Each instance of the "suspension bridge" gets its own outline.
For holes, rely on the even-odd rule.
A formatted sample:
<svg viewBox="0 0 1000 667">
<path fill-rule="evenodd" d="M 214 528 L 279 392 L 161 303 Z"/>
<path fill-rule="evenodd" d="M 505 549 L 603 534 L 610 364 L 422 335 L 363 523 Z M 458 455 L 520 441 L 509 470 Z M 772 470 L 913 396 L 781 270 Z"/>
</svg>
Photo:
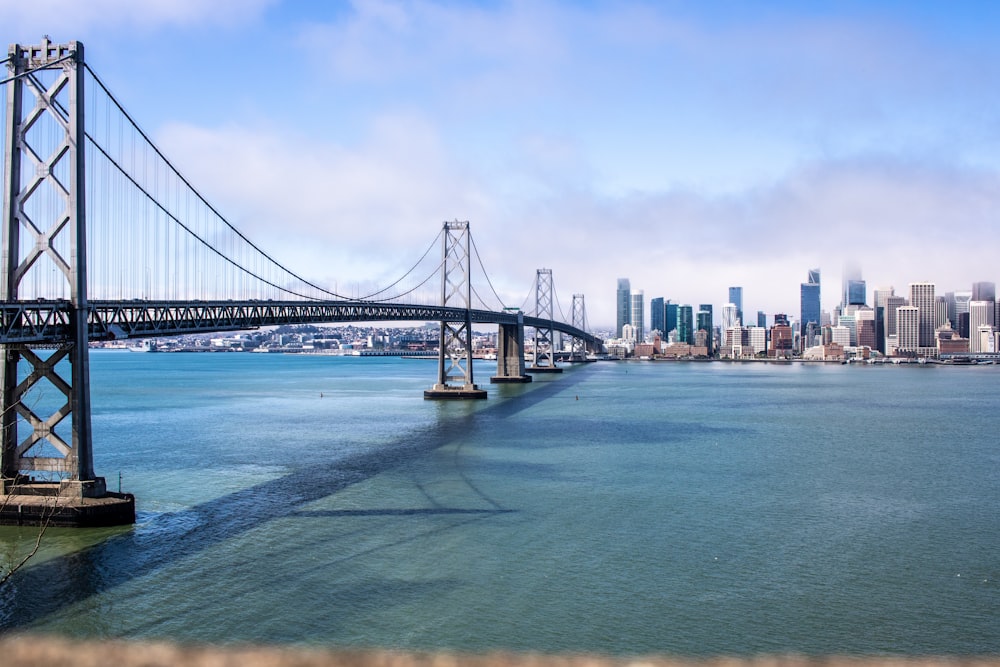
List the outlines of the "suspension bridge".
<svg viewBox="0 0 1000 667">
<path fill-rule="evenodd" d="M 12 45 L 4 62 L 8 72 L 0 90 L 7 117 L 0 140 L 5 155 L 0 320 L 2 438 L 0 458 L 4 498 L 0 508 L 0 523 L 51 522 L 66 525 L 109 525 L 134 522 L 134 496 L 110 491 L 94 470 L 89 377 L 89 342 L 249 329 L 287 324 L 393 321 L 440 321 L 437 379 L 424 393 L 426 399 L 479 399 L 487 395 L 474 381 L 472 355 L 473 325 L 498 325 L 497 370 L 490 382 L 529 382 L 532 373 L 559 372 L 555 358 L 561 334 L 571 337 L 571 358 L 580 360 L 603 343 L 588 332 L 583 294 L 574 294 L 570 319 L 561 312 L 550 269 L 537 269 L 532 291 L 519 306 L 505 304 L 491 284 L 466 220 L 445 222 L 427 250 L 403 276 L 364 295 L 348 297 L 289 268 L 244 235 L 191 184 L 150 139 L 86 62 L 82 43 L 55 44 L 46 39 L 36 46 Z M 525 328 L 532 331 L 532 365 L 526 365 Z"/>
</svg>

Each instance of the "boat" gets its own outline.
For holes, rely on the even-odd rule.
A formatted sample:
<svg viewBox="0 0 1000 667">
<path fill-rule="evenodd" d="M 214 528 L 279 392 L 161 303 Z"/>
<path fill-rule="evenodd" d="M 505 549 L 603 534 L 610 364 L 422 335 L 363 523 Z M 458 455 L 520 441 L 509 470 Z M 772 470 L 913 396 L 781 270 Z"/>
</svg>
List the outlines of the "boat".
<svg viewBox="0 0 1000 667">
<path fill-rule="evenodd" d="M 148 340 L 142 340 L 135 345 L 129 346 L 127 349 L 132 352 L 159 352 L 156 343 Z"/>
</svg>

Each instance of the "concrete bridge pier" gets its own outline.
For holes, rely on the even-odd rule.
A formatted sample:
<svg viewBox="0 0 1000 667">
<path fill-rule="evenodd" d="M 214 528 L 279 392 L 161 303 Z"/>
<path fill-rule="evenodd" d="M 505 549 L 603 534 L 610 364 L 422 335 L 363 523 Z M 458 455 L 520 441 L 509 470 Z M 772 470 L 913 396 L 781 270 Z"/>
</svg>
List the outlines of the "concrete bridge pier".
<svg viewBox="0 0 1000 667">
<path fill-rule="evenodd" d="M 517 324 L 500 324 L 497 348 L 497 374 L 490 379 L 491 383 L 527 383 L 532 381 L 532 376 L 525 374 L 524 347 L 524 332 L 523 315 L 519 313 Z"/>
</svg>

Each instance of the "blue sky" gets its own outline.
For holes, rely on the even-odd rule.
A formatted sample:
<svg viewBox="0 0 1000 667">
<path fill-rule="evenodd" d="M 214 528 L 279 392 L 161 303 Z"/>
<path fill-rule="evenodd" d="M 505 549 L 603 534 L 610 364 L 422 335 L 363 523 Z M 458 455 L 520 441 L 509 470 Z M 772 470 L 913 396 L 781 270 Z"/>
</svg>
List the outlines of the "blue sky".
<svg viewBox="0 0 1000 667">
<path fill-rule="evenodd" d="M 564 311 L 575 293 L 585 293 L 591 325 L 612 324 L 616 278 L 629 277 L 635 288 L 682 303 L 725 303 L 729 285 L 744 286 L 744 310 L 798 313 L 798 286 L 812 266 L 822 268 L 824 309 L 837 305 L 843 263 L 857 261 L 871 289 L 889 284 L 905 295 L 908 282 L 935 281 L 940 292 L 967 289 L 973 281 L 998 280 L 1000 210 L 1000 4 L 981 2 L 358 2 L 251 0 L 91 0 L 85 2 L 38 1 L 0 7 L 8 43 L 81 40 L 90 65 L 195 184 L 242 230 L 302 273 L 330 283 L 394 279 L 412 264 L 447 219 L 468 219 L 495 287 L 515 305 L 523 301 L 537 268 L 551 268 Z"/>
</svg>

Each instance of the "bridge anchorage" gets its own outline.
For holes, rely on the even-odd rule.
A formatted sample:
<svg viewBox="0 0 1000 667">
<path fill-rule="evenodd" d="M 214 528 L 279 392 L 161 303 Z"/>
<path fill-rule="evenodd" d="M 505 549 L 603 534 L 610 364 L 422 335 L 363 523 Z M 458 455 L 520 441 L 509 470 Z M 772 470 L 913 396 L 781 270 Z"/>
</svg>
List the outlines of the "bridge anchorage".
<svg viewBox="0 0 1000 667">
<path fill-rule="evenodd" d="M 37 523 L 43 519 L 54 525 L 117 525 L 135 522 L 134 496 L 107 491 L 105 480 L 94 473 L 91 432 L 88 341 L 87 260 L 84 176 L 84 50 L 78 41 L 56 46 L 44 40 L 40 46 L 12 45 L 9 50 L 4 202 L 2 238 L 3 258 L 0 283 L 6 303 L 23 300 L 22 289 L 31 285 L 38 271 L 56 275 L 69 297 L 67 337 L 45 345 L 0 343 L 2 392 L 2 434 L 0 438 L 0 471 L 5 502 L 0 510 L 0 524 Z M 56 370 L 57 363 L 66 359 L 72 369 L 68 383 Z M 55 388 L 56 404 L 46 399 L 46 389 Z M 27 108 L 27 93 L 34 98 L 33 107 Z M 54 409 L 45 419 L 37 412 Z"/>
</svg>

